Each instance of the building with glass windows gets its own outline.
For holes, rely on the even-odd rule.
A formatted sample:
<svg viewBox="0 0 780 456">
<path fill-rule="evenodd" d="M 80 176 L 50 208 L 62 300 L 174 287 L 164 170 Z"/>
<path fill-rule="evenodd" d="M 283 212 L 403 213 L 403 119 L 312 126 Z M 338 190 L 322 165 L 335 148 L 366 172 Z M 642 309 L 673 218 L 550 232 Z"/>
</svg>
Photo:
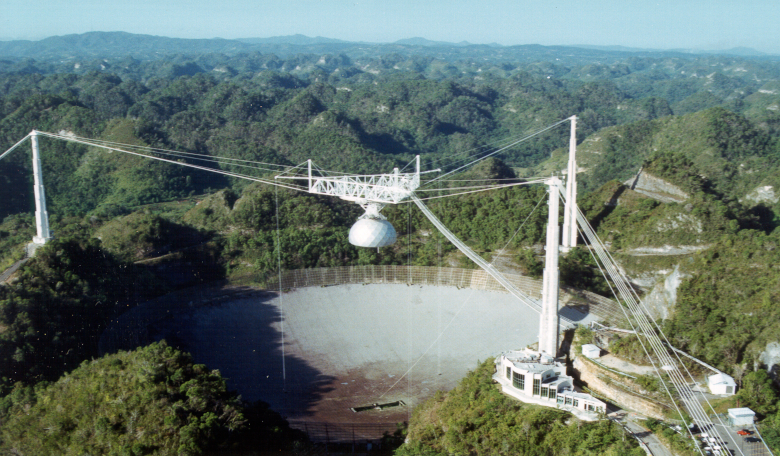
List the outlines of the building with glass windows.
<svg viewBox="0 0 780 456">
<path fill-rule="evenodd" d="M 503 352 L 496 360 L 496 372 L 493 377 L 501 386 L 504 393 L 523 402 L 558 408 L 571 412 L 580 419 L 590 421 L 598 419 L 600 414 L 605 413 L 606 403 L 587 394 L 574 391 L 572 378 L 566 375 L 566 366 L 545 353 L 538 352 L 528 349 Z"/>
</svg>

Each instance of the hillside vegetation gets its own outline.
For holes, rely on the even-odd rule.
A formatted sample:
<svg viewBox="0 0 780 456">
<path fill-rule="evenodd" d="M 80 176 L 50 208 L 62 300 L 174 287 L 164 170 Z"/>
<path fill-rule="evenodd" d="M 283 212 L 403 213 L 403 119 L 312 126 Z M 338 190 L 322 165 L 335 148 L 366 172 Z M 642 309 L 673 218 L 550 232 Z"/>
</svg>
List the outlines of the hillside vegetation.
<svg viewBox="0 0 780 456">
<path fill-rule="evenodd" d="M 633 438 L 626 438 L 620 426 L 610 420 L 585 423 L 574 419 L 566 412 L 540 406 L 525 404 L 502 394 L 491 378 L 495 370 L 493 360 L 486 360 L 475 371 L 468 374 L 455 389 L 447 393 L 439 393 L 415 410 L 408 429 L 407 442 L 394 454 L 408 455 L 488 454 L 493 455 L 604 455 L 639 456 L 645 454 Z"/>
<path fill-rule="evenodd" d="M 780 156 L 780 144 L 777 139 L 777 132 L 764 124 L 755 124 L 742 116 L 719 107 L 681 116 L 674 116 L 605 129 L 587 140 L 578 148 L 579 158 L 586 165 L 593 168 L 584 181 L 585 187 L 592 190 L 612 179 L 624 180 L 635 174 L 642 165 L 659 154 L 672 153 L 685 157 L 695 167 L 712 191 L 716 192 L 730 200 L 742 198 L 761 183 L 776 184 L 775 172 Z M 652 170 L 685 186 L 687 190 L 695 192 L 709 189 L 701 188 L 701 183 L 681 176 L 675 178 L 674 173 L 685 172 L 686 168 L 677 169 L 674 163 L 663 163 Z"/>
<path fill-rule="evenodd" d="M 294 447 L 304 448 L 305 442 L 300 434 L 291 431 L 277 415 L 263 411 L 262 405 L 247 411 L 233 392 L 228 392 L 218 371 L 209 371 L 205 366 L 193 363 L 191 357 L 160 342 L 132 352 L 122 352 L 96 360 L 83 362 L 79 367 L 50 384 L 41 383 L 34 388 L 18 386 L 0 403 L 0 415 L 3 421 L 0 446 L 5 454 L 29 454 L 180 455 L 198 455 L 216 449 L 250 448 L 269 453 L 284 452 L 291 455 Z"/>
</svg>

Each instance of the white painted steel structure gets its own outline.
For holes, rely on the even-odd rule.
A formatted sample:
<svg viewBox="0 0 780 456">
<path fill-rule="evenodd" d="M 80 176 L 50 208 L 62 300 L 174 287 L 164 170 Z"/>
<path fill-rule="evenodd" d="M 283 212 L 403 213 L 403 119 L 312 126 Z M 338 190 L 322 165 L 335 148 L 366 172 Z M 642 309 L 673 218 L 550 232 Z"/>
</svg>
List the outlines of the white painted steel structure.
<svg viewBox="0 0 780 456">
<path fill-rule="evenodd" d="M 561 181 L 556 176 L 544 182 L 548 185 L 549 193 L 546 247 L 546 256 L 543 281 L 542 310 L 540 320 L 539 351 L 554 357 L 557 356 L 558 347 L 559 325 L 558 301 L 559 295 L 559 226 L 558 222 L 559 208 L 559 196 L 561 192 Z"/>
<path fill-rule="evenodd" d="M 516 287 L 496 268 L 471 249 L 448 229 L 423 203 L 416 195 L 412 195 L 412 200 L 437 229 L 463 253 L 503 286 L 521 302 L 537 313 L 543 314 L 542 307 L 538 301 L 530 297 Z M 556 316 L 548 316 L 548 321 L 554 318 L 557 323 L 558 318 L 557 311 L 557 301 L 553 304 L 556 309 Z M 556 334 L 554 336 L 557 341 L 558 333 L 557 326 L 552 326 L 548 324 L 547 328 L 552 328 Z M 565 318 L 561 318 L 566 322 L 567 327 L 575 327 L 574 323 Z"/>
<path fill-rule="evenodd" d="M 42 168 L 39 150 L 38 139 L 38 132 L 33 130 L 30 135 L 32 146 L 32 159 L 34 179 L 35 212 L 36 226 L 36 236 L 33 237 L 33 244 L 43 245 L 52 238 L 49 226 L 48 212 L 46 207 L 45 192 L 42 176 Z"/>
<path fill-rule="evenodd" d="M 416 171 L 412 173 L 401 173 L 396 167 L 391 174 L 367 175 L 312 176 L 312 160 L 308 159 L 308 191 L 311 193 L 334 196 L 361 204 L 376 203 L 381 205 L 390 204 L 397 204 L 410 197 L 420 185 L 420 159 L 419 154 L 416 158 Z"/>
<path fill-rule="evenodd" d="M 569 156 L 567 170 L 564 217 L 562 244 L 562 250 L 565 252 L 577 245 L 577 235 L 576 202 L 577 191 L 576 176 L 577 172 L 576 157 L 576 125 L 577 117 L 573 116 L 569 118 L 571 121 L 569 151 Z"/>
</svg>

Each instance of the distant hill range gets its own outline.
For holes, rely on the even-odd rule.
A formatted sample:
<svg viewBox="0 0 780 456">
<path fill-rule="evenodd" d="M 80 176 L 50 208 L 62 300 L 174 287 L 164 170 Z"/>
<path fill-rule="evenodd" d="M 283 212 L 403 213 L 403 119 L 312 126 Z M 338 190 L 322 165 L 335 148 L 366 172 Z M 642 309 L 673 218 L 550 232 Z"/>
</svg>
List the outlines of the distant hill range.
<svg viewBox="0 0 780 456">
<path fill-rule="evenodd" d="M 17 40 L 13 41 L 0 41 L 0 57 L 13 59 L 30 58 L 40 61 L 75 61 L 81 59 L 131 57 L 142 60 L 155 60 L 173 55 L 190 55 L 216 53 L 230 55 L 246 53 L 272 53 L 282 57 L 303 53 L 326 54 L 343 54 L 355 58 L 396 53 L 403 55 L 421 54 L 448 61 L 485 57 L 499 60 L 523 62 L 544 61 L 557 61 L 561 63 L 577 63 L 599 59 L 620 59 L 630 56 L 692 56 L 698 52 L 690 50 L 652 50 L 628 48 L 617 46 L 544 46 L 532 44 L 528 45 L 504 46 L 495 43 L 487 44 L 474 44 L 464 41 L 457 43 L 434 41 L 418 37 L 400 40 L 393 43 L 376 43 L 352 42 L 323 37 L 308 37 L 301 34 L 266 38 L 224 39 L 187 39 L 135 34 L 123 32 L 90 32 L 88 33 L 49 37 L 38 41 Z M 745 47 L 726 51 L 698 51 L 699 54 L 728 54 L 746 57 L 763 58 L 773 57 Z"/>
<path fill-rule="evenodd" d="M 308 45 L 329 44 L 354 44 L 356 43 L 336 39 L 317 36 L 312 38 L 301 34 L 294 34 L 296 35 L 291 35 L 263 38 L 250 38 L 238 39 L 237 41 L 249 44 L 283 44 L 304 46 Z"/>
<path fill-rule="evenodd" d="M 743 47 L 737 47 L 725 50 L 717 50 L 683 49 L 684 48 L 667 50 L 651 49 L 635 48 L 620 46 L 575 45 L 574 45 L 572 46 L 587 49 L 598 50 L 612 52 L 627 52 L 631 53 L 638 52 L 642 53 L 647 52 L 658 52 L 656 53 L 673 52 L 686 54 L 705 55 L 728 55 L 748 57 L 760 57 L 769 56 L 770 54 L 764 53 L 751 48 Z"/>
<path fill-rule="evenodd" d="M 414 38 L 402 39 L 393 43 L 396 44 L 418 46 L 440 46 L 449 47 L 453 46 L 457 47 L 472 46 L 504 47 L 502 45 L 495 43 L 491 43 L 487 45 L 480 45 L 471 43 L 467 41 L 462 41 L 458 43 L 454 43 L 439 41 L 434 41 L 419 37 L 412 37 Z"/>
</svg>

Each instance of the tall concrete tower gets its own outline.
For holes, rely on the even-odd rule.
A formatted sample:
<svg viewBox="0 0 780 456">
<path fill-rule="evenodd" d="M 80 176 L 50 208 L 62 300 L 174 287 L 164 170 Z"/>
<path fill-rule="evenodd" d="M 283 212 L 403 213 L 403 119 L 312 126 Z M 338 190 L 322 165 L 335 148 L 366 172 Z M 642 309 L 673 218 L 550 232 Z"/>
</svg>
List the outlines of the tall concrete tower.
<svg viewBox="0 0 780 456">
<path fill-rule="evenodd" d="M 32 145 L 32 160 L 34 179 L 35 215 L 37 232 L 33 239 L 33 244 L 38 245 L 42 245 L 52 238 L 49 227 L 48 213 L 46 207 L 45 191 L 42 179 L 42 169 L 38 143 L 38 132 L 34 130 L 30 134 Z"/>
<path fill-rule="evenodd" d="M 546 241 L 546 254 L 545 267 L 543 275 L 542 308 L 540 320 L 539 351 L 555 357 L 558 349 L 559 322 L 558 311 L 559 285 L 559 236 L 560 232 L 558 223 L 560 190 L 562 184 L 560 179 L 555 176 L 546 181 L 549 193 L 547 234 Z"/>
<path fill-rule="evenodd" d="M 571 125 L 568 166 L 567 171 L 564 216 L 563 230 L 562 249 L 565 252 L 577 245 L 577 208 L 576 203 L 577 193 L 576 172 L 577 174 L 576 157 L 576 126 L 577 116 L 570 117 Z"/>
</svg>

